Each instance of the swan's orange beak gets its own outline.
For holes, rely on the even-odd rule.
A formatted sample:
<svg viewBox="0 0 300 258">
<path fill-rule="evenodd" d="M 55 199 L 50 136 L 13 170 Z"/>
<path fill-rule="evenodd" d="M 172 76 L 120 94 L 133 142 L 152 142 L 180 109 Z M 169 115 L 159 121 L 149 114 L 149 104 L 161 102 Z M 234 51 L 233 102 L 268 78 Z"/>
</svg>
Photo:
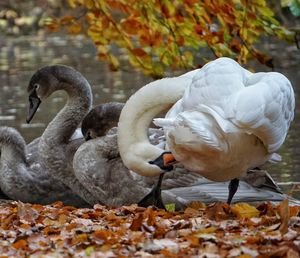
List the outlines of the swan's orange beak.
<svg viewBox="0 0 300 258">
<path fill-rule="evenodd" d="M 163 170 L 168 171 L 174 170 L 173 169 L 173 165 L 177 162 L 172 153 L 170 152 L 163 152 L 159 157 L 154 160 L 149 162 L 151 164 L 156 165 Z"/>
<path fill-rule="evenodd" d="M 163 162 L 164 166 L 167 166 L 172 165 L 176 163 L 177 163 L 177 162 L 173 154 L 171 153 L 166 152 L 164 153 L 163 154 Z"/>
</svg>

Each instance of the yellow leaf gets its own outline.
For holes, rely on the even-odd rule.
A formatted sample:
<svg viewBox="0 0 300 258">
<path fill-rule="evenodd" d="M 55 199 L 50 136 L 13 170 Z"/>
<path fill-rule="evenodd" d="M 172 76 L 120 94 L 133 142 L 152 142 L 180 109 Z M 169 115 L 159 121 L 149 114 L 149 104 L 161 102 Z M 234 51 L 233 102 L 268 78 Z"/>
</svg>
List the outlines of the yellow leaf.
<svg viewBox="0 0 300 258">
<path fill-rule="evenodd" d="M 68 4 L 69 4 L 71 8 L 75 8 L 77 5 L 78 4 L 76 0 L 68 0 Z"/>
<path fill-rule="evenodd" d="M 152 66 L 152 72 L 153 72 L 152 76 L 154 76 L 156 78 L 162 78 L 164 73 L 164 71 L 163 66 L 159 63 L 154 63 Z"/>
<path fill-rule="evenodd" d="M 89 9 L 91 9 L 95 7 L 94 2 L 93 0 L 84 0 L 84 5 Z"/>
<path fill-rule="evenodd" d="M 92 246 L 90 246 L 85 249 L 85 253 L 87 256 L 91 256 L 91 255 L 94 251 L 94 247 Z"/>
<path fill-rule="evenodd" d="M 251 258 L 254 257 L 249 254 L 243 254 L 236 257 L 239 258 Z"/>
<path fill-rule="evenodd" d="M 110 64 L 110 68 L 113 72 L 114 71 L 118 70 L 120 64 L 117 58 L 113 55 L 108 55 Z"/>
<path fill-rule="evenodd" d="M 258 217 L 259 215 L 259 211 L 254 207 L 246 203 L 237 203 L 239 204 L 235 204 L 232 208 L 231 206 L 231 211 L 239 218 L 247 218 Z"/>
<path fill-rule="evenodd" d="M 108 48 L 105 46 L 101 45 L 100 44 L 97 48 L 99 52 L 103 54 L 107 54 L 108 52 Z"/>
</svg>

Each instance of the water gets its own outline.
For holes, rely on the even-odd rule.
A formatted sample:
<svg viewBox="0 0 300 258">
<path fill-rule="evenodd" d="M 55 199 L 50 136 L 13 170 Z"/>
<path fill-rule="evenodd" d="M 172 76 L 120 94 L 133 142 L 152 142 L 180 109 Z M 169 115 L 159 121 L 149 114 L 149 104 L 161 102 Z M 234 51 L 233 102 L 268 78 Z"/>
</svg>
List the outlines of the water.
<svg viewBox="0 0 300 258">
<path fill-rule="evenodd" d="M 41 105 L 38 112 L 29 126 L 25 121 L 27 110 L 27 96 L 26 89 L 30 78 L 37 69 L 45 65 L 54 64 L 58 63 L 72 66 L 81 72 L 88 80 L 92 86 L 94 98 L 94 105 L 111 101 L 119 101 L 123 102 L 133 93 L 139 88 L 151 80 L 140 73 L 136 72 L 128 72 L 124 71 L 110 72 L 106 64 L 96 60 L 96 51 L 93 45 L 89 41 L 82 37 L 70 38 L 55 36 L 30 36 L 18 38 L 0 38 L 0 125 L 12 126 L 19 130 L 24 137 L 27 143 L 36 137 L 40 136 L 48 123 L 63 106 L 67 96 L 62 92 L 57 92 L 47 101 Z M 276 44 L 269 43 L 264 46 L 274 57 L 275 70 L 284 74 L 290 79 L 294 87 L 296 94 L 296 115 L 288 136 L 286 142 L 278 153 L 283 156 L 283 161 L 279 164 L 269 166 L 268 164 L 267 168 L 277 182 L 296 182 L 300 181 L 300 139 L 298 131 L 300 127 L 300 105 L 298 99 L 300 95 L 300 51 L 294 46 L 285 45 L 280 47 Z M 265 67 L 256 66 L 256 71 L 268 71 Z"/>
</svg>

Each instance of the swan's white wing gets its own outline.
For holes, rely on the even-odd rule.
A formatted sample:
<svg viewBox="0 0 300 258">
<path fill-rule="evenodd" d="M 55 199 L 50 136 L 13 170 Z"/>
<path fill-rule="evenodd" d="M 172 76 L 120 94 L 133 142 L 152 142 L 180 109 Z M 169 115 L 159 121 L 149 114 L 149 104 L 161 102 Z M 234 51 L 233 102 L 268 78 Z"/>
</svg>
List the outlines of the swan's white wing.
<svg viewBox="0 0 300 258">
<path fill-rule="evenodd" d="M 295 101 L 293 89 L 288 79 L 283 74 L 272 72 L 270 73 L 258 73 L 250 77 L 245 88 L 233 95 L 224 106 L 224 114 L 225 118 L 230 120 L 239 128 L 255 135 L 260 138 L 267 148 L 270 153 L 275 152 L 283 143 L 287 134 L 290 124 L 294 117 Z"/>
<path fill-rule="evenodd" d="M 194 146 L 205 143 L 206 146 L 210 146 L 211 148 L 220 150 L 224 147 L 221 140 L 222 138 L 218 130 L 215 130 L 217 125 L 215 119 L 211 116 L 210 118 L 201 112 L 199 112 L 196 110 L 191 110 L 189 111 L 182 112 L 173 118 L 158 118 L 153 121 L 155 125 L 162 127 L 167 131 L 168 135 L 171 135 L 174 140 L 176 144 L 182 144 L 187 146 L 189 145 Z"/>
<path fill-rule="evenodd" d="M 183 110 L 190 110 L 201 104 L 210 105 L 217 105 L 221 102 L 227 97 L 241 89 L 244 88 L 244 85 L 248 78 L 252 73 L 241 67 L 238 63 L 231 59 L 227 58 L 220 58 L 216 60 L 208 63 L 201 69 L 197 71 L 194 75 L 191 85 L 186 90 L 182 99 Z"/>
</svg>

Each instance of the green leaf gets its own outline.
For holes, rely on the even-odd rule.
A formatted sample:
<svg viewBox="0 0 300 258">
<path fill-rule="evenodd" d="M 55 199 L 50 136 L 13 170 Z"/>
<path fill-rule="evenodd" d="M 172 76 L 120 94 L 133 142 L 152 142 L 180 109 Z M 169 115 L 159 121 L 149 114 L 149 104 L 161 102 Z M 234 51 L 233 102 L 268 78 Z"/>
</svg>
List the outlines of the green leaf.
<svg viewBox="0 0 300 258">
<path fill-rule="evenodd" d="M 168 203 L 170 204 L 165 204 L 165 206 L 166 210 L 170 212 L 174 212 L 175 210 L 175 203 Z"/>
<path fill-rule="evenodd" d="M 91 256 L 92 252 L 94 252 L 94 247 L 93 246 L 89 246 L 85 249 L 85 253 L 87 256 Z"/>
</svg>

